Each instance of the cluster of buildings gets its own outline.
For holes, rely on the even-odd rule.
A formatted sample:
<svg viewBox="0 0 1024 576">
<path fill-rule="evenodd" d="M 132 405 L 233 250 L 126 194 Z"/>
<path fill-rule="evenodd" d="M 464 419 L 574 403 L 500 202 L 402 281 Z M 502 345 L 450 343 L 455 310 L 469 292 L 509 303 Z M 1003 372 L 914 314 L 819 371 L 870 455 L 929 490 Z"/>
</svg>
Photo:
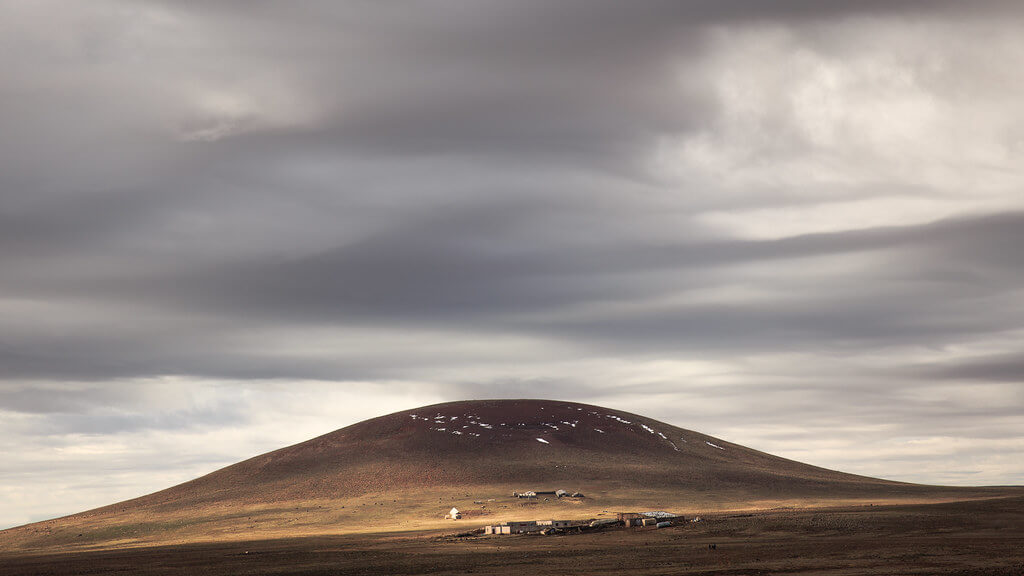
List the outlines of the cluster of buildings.
<svg viewBox="0 0 1024 576">
<path fill-rule="evenodd" d="M 664 528 L 685 519 L 667 511 L 651 511 L 647 512 L 619 512 L 614 519 L 610 517 L 584 521 L 562 520 L 506 521 L 484 527 L 484 535 L 505 535 L 538 533 L 545 534 L 567 530 L 582 530 L 615 526 Z M 545 494 L 559 498 L 584 498 L 583 494 L 579 492 L 569 493 L 567 490 L 512 492 L 514 498 L 534 499 Z M 462 513 L 454 506 L 444 518 L 457 520 L 462 518 Z"/>
<path fill-rule="evenodd" d="M 618 513 L 616 519 L 608 518 L 589 521 L 553 520 L 521 521 L 510 521 L 484 527 L 484 534 L 491 535 L 542 533 L 547 533 L 555 530 L 596 528 L 618 525 L 642 527 L 646 526 L 660 528 L 671 526 L 675 522 L 683 520 L 678 515 L 663 511 L 652 511 L 650 512 L 624 512 Z"/>
<path fill-rule="evenodd" d="M 661 511 L 651 511 L 649 512 L 621 512 L 617 514 L 617 522 L 621 522 L 625 526 L 647 526 L 666 527 L 678 520 L 683 520 L 677 515 L 669 512 Z"/>
</svg>

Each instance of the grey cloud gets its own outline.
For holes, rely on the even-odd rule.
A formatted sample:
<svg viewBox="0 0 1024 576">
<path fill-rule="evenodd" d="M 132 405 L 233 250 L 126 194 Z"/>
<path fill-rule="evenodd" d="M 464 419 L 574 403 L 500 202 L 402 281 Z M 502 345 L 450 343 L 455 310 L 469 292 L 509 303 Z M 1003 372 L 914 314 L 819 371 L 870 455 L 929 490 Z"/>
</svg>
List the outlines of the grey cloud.
<svg viewBox="0 0 1024 576">
<path fill-rule="evenodd" d="M 216 264 L 134 278 L 114 278 L 91 289 L 98 302 L 122 302 L 136 308 L 164 310 L 153 319 L 140 318 L 130 331 L 115 325 L 60 337 L 7 334 L 4 354 L 9 375 L 21 377 L 100 378 L 176 374 L 248 378 L 356 378 L 378 376 L 411 367 L 378 367 L 348 358 L 277 358 L 272 351 L 219 349 L 216 343 L 253 329 L 272 330 L 276 323 L 306 323 L 317 326 L 458 327 L 479 334 L 506 332 L 557 336 L 607 353 L 674 351 L 691 354 L 832 347 L 850 351 L 899 342 L 935 346 L 965 337 L 1015 328 L 1023 311 L 1012 309 L 1020 282 L 1015 253 L 999 249 L 1024 231 L 1021 214 L 942 222 L 925 226 L 813 235 L 774 241 L 695 241 L 678 245 L 593 247 L 554 242 L 545 250 L 526 249 L 539 219 L 552 213 L 543 204 L 532 206 L 491 206 L 423 217 L 374 237 L 315 256 Z M 763 302 L 677 303 L 609 315 L 601 307 L 627 304 L 744 281 L 746 265 L 773 265 L 786 274 L 789 294 L 765 306 Z M 874 283 L 852 285 L 842 272 L 817 273 L 802 261 L 861 253 L 880 255 Z M 594 305 L 589 315 L 561 318 L 564 310 L 587 303 Z M 197 324 L 167 321 L 177 313 L 209 319 Z"/>
<path fill-rule="evenodd" d="M 914 2 L 777 3 L 737 2 L 651 2 L 639 7 L 612 2 L 527 2 L 514 4 L 481 2 L 469 7 L 458 3 L 458 17 L 445 10 L 416 10 L 406 6 L 369 5 L 325 6 L 313 19 L 288 8 L 263 5 L 241 17 L 230 2 L 212 9 L 229 52 L 253 52 L 272 61 L 284 60 L 301 70 L 304 64 L 295 57 L 323 58 L 324 44 L 336 50 L 332 73 L 301 80 L 326 97 L 316 101 L 330 113 L 312 133 L 302 133 L 307 142 L 319 141 L 349 153 L 441 156 L 446 154 L 499 155 L 506 160 L 522 155 L 536 162 L 578 162 L 594 170 L 627 164 L 649 149 L 653 137 L 708 127 L 719 106 L 708 90 L 706 75 L 692 66 L 706 48 L 705 28 L 749 22 L 787 22 L 793 17 L 832 19 L 845 16 L 902 15 L 911 18 L 959 11 L 957 3 L 932 3 L 926 11 Z M 278 23 L 283 32 L 300 40 L 286 53 L 257 32 L 267 19 Z M 388 29 L 389 43 L 380 43 L 377 29 Z M 832 40 L 822 34 L 809 40 L 825 46 Z M 1009 10 L 1011 3 L 994 3 L 990 9 Z M 208 16 L 212 8 L 188 6 Z"/>
<path fill-rule="evenodd" d="M 151 407 L 146 406 L 146 410 L 134 413 L 125 413 L 114 411 L 97 411 L 91 414 L 74 414 L 52 419 L 37 429 L 40 434 L 77 434 L 114 435 L 145 430 L 167 431 L 215 427 L 229 427 L 245 425 L 250 419 L 243 408 L 225 404 L 209 408 L 151 413 Z"/>
<path fill-rule="evenodd" d="M 97 387 L 82 389 L 63 387 L 42 388 L 37 386 L 23 387 L 0 388 L 0 409 L 34 414 L 68 413 L 86 411 L 115 400 L 124 400 L 126 390 L 110 387 Z M 45 391 L 49 394 L 40 394 Z"/>
<path fill-rule="evenodd" d="M 1024 384 L 1024 355 L 1018 353 L 989 356 L 977 359 L 962 361 L 952 365 L 946 364 L 931 365 L 917 368 L 916 372 L 926 377 L 948 380 L 960 380 L 990 382 L 1003 382 Z M 1021 391 L 1022 397 L 1024 399 L 1024 390 Z"/>
<path fill-rule="evenodd" d="M 144 384 L 109 380 L 101 384 L 77 382 L 67 383 L 48 382 L 34 383 L 0 382 L 0 412 L 31 416 L 33 436 L 42 437 L 62 437 L 67 434 L 106 435 L 149 430 L 195 430 L 210 426 L 237 425 L 244 423 L 249 418 L 244 402 L 224 397 L 218 398 L 216 402 L 198 403 L 183 399 L 170 403 L 160 395 L 159 384 Z M 163 403 L 164 409 L 155 413 L 151 409 L 155 403 Z M 69 375 L 56 374 L 56 379 Z"/>
<path fill-rule="evenodd" d="M 0 12 L 0 283 L 0 408 L 40 434 L 110 437 L 157 431 L 258 426 L 225 397 L 247 382 L 256 398 L 280 381 L 367 382 L 368 398 L 407 381 L 439 397 L 550 396 L 623 404 L 679 424 L 743 433 L 742 421 L 777 431 L 796 418 L 823 434 L 831 420 L 886 425 L 903 435 L 954 433 L 975 439 L 1014 438 L 1021 397 L 1002 387 L 964 401 L 963 386 L 1015 384 L 1024 367 L 1012 350 L 1022 319 L 1024 208 L 1017 199 L 1021 86 L 1004 71 L 1020 63 L 1020 5 L 1010 2 L 791 2 L 776 2 L 313 2 L 300 7 L 267 2 L 20 3 Z M 210 405 L 167 406 L 148 392 L 167 374 L 190 381 L 231 380 Z M 865 142 L 819 145 L 800 131 L 799 119 L 819 128 L 845 113 L 850 135 Z M 665 371 L 633 377 L 647 363 L 712 363 L 726 375 Z M 795 105 L 792 82 L 812 88 L 810 99 Z M 852 206 L 847 220 L 824 210 L 840 201 Z M 708 224 L 714 213 L 735 216 L 735 227 Z M 747 234 L 777 224 L 777 240 Z M 760 71 L 782 71 L 760 86 Z"/>
<path fill-rule="evenodd" d="M 813 235 L 774 241 L 693 241 L 672 246 L 629 245 L 581 247 L 555 241 L 542 251 L 516 248 L 529 244 L 531 235 L 546 233 L 535 224 L 551 211 L 540 204 L 523 211 L 499 205 L 480 210 L 456 211 L 442 217 L 428 217 L 362 242 L 305 259 L 247 263 L 200 271 L 192 275 L 162 279 L 159 284 L 183 290 L 184 301 L 213 310 L 237 309 L 247 315 L 295 313 L 311 318 L 357 319 L 367 317 L 453 322 L 480 316 L 481 322 L 509 320 L 509 314 L 556 310 L 571 303 L 632 300 L 712 285 L 721 280 L 720 269 L 761 262 L 794 267 L 794 288 L 808 293 L 801 301 L 754 310 L 743 304 L 684 307 L 680 319 L 659 313 L 646 320 L 642 311 L 634 319 L 662 323 L 707 338 L 781 327 L 815 338 L 814 328 L 836 327 L 854 338 L 890 334 L 895 338 L 941 329 L 944 319 L 983 330 L 1000 315 L 1015 312 L 1001 309 L 988 316 L 972 316 L 969 301 L 979 297 L 1012 294 L 1023 280 L 1016 271 L 1024 268 L 1017 252 L 1001 249 L 1024 241 L 1024 215 L 1016 214 L 911 227 Z M 815 278 L 799 268 L 802 259 L 839 257 L 856 253 L 884 253 L 893 255 L 878 264 L 879 283 L 850 289 L 841 276 Z M 905 265 L 916 266 L 914 283 L 904 284 Z M 976 274 L 998 274 L 988 283 L 971 282 Z M 630 335 L 628 321 L 618 328 L 627 339 Z M 600 231 L 583 229 L 571 233 L 582 236 Z M 938 314 L 920 313 L 930 307 Z"/>
</svg>

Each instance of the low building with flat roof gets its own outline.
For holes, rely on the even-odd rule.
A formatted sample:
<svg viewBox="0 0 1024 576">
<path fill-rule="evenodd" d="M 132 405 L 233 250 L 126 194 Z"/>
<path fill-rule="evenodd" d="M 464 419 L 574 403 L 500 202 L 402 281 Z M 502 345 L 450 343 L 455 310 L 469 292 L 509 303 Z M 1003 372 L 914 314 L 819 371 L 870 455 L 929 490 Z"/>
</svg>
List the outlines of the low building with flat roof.
<svg viewBox="0 0 1024 576">
<path fill-rule="evenodd" d="M 520 534 L 541 532 L 542 530 L 559 529 L 563 529 L 572 527 L 577 524 L 570 520 L 539 520 L 535 521 L 510 521 L 484 527 L 484 534 Z"/>
</svg>

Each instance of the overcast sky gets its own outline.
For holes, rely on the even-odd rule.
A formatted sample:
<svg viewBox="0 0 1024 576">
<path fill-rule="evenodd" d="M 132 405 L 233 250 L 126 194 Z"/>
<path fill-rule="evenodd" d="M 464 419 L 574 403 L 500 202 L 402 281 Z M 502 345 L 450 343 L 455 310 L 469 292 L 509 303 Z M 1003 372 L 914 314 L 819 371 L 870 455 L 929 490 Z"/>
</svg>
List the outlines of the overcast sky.
<svg viewBox="0 0 1024 576">
<path fill-rule="evenodd" d="M 1016 2 L 643 1 L 204 2 L 0 0 L 0 528 L 66 514 L 155 491 L 242 459 L 384 413 L 440 401 L 501 397 L 558 398 L 633 411 L 779 455 L 845 471 L 907 481 L 954 484 L 1024 484 L 1024 74 L 1024 12 Z"/>
</svg>

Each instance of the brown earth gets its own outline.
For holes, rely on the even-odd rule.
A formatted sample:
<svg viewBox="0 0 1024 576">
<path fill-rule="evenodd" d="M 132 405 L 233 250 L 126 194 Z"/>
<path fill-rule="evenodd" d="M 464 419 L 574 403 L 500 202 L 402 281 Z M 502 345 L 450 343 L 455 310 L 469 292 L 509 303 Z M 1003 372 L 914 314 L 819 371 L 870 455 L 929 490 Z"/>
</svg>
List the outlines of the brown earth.
<svg viewBox="0 0 1024 576">
<path fill-rule="evenodd" d="M 601 517 L 615 510 L 670 510 L 685 514 L 764 509 L 783 506 L 799 508 L 964 501 L 1022 494 L 1015 488 L 956 488 L 915 485 L 845 474 L 784 459 L 637 415 L 584 404 L 531 400 L 496 400 L 440 404 L 371 419 L 311 440 L 246 460 L 192 481 L 147 496 L 71 516 L 0 531 L 0 551 L 24 553 L 275 539 L 444 529 L 453 525 L 442 517 L 454 505 L 467 515 L 458 525 L 474 527 L 503 520 L 546 518 L 576 519 Z M 544 498 L 526 502 L 509 497 L 512 491 L 559 489 L 584 492 L 584 500 Z"/>
<path fill-rule="evenodd" d="M 0 576 L 35 574 L 58 576 L 88 574 L 128 574 L 147 576 L 187 574 L 236 575 L 434 574 L 439 575 L 528 573 L 538 576 L 573 574 L 701 575 L 705 576 L 803 574 L 838 576 L 856 574 L 888 575 L 1015 576 L 1024 575 L 1024 497 L 928 505 L 843 507 L 809 510 L 772 510 L 749 513 L 710 514 L 697 523 L 686 523 L 666 529 L 624 528 L 574 535 L 535 535 L 458 538 L 431 532 L 395 534 L 363 534 L 233 542 L 223 542 L 109 550 L 25 554 L 0 551 Z"/>
</svg>

